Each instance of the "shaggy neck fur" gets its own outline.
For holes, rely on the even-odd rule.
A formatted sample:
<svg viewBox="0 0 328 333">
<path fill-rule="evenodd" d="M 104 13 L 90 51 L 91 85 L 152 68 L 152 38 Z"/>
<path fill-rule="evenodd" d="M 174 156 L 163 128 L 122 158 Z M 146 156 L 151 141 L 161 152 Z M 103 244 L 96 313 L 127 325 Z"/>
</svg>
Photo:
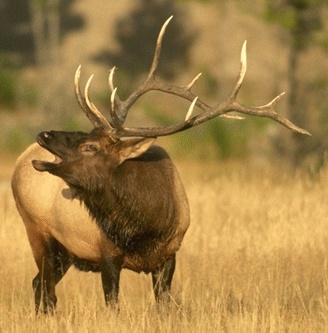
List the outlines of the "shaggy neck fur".
<svg viewBox="0 0 328 333">
<path fill-rule="evenodd" d="M 174 234 L 177 223 L 175 219 L 176 212 L 173 198 L 169 197 L 174 193 L 171 182 L 172 178 L 172 167 L 161 167 L 163 163 L 147 163 L 144 157 L 126 161 L 114 172 L 110 171 L 110 176 L 101 174 L 101 172 L 96 173 L 95 178 L 89 178 L 88 183 L 74 189 L 76 196 L 84 202 L 90 213 L 95 219 L 98 225 L 115 244 L 123 250 L 130 253 L 142 253 L 146 251 L 153 251 L 159 244 L 168 242 Z"/>
</svg>

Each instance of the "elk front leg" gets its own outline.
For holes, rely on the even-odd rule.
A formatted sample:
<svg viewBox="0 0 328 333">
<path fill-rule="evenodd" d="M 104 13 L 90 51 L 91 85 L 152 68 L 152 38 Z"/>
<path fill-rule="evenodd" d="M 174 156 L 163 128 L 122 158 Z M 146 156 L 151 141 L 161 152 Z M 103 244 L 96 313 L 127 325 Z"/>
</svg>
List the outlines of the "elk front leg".
<svg viewBox="0 0 328 333">
<path fill-rule="evenodd" d="M 107 306 L 109 305 L 113 306 L 117 305 L 118 299 L 119 290 L 120 274 L 122 267 L 122 257 L 112 257 L 106 256 L 108 257 L 103 258 L 101 268 L 101 274 L 103 290 L 104 292 L 105 302 Z"/>
<path fill-rule="evenodd" d="M 157 302 L 168 302 L 170 299 L 170 292 L 171 284 L 175 269 L 176 260 L 175 255 L 167 260 L 165 262 L 152 272 L 152 279 L 155 298 Z"/>
<path fill-rule="evenodd" d="M 55 292 L 55 287 L 67 271 L 71 264 L 71 260 L 65 248 L 58 242 L 54 239 L 49 240 L 43 240 L 43 245 L 39 250 L 36 261 L 39 271 L 32 283 L 34 292 L 35 302 L 35 310 L 37 315 L 41 306 L 41 299 L 43 304 L 43 311 L 45 314 L 54 312 L 56 306 L 57 300 Z"/>
</svg>

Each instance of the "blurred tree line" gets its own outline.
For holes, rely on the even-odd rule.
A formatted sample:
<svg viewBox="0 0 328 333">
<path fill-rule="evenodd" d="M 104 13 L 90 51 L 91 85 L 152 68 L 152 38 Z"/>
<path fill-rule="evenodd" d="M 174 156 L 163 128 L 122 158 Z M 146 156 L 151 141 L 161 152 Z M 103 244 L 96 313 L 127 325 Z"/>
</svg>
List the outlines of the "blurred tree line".
<svg viewBox="0 0 328 333">
<path fill-rule="evenodd" d="M 310 79 L 302 75 L 302 69 L 301 61 L 303 54 L 311 48 L 318 47 L 323 49 L 328 53 L 327 20 L 326 22 L 328 2 L 327 0 L 266 0 L 267 4 L 264 16 L 266 20 L 280 25 L 288 33 L 287 47 L 289 48 L 288 69 L 288 94 L 287 109 L 289 114 L 289 118 L 294 122 L 305 126 L 309 126 L 313 134 L 313 139 L 305 138 L 297 134 L 292 134 L 291 143 L 284 153 L 290 156 L 294 165 L 300 165 L 304 157 L 315 152 L 321 158 L 324 152 L 328 148 L 327 131 L 327 122 L 322 121 L 326 118 L 328 98 L 327 99 L 328 80 L 327 76 L 318 77 L 311 81 Z M 320 119 L 314 119 L 313 114 L 318 114 Z"/>
<path fill-rule="evenodd" d="M 61 43 L 65 36 L 74 31 L 84 27 L 84 18 L 72 12 L 72 5 L 75 0 L 2 0 L 0 7 L 0 62 L 1 67 L 0 78 L 4 89 L 0 89 L 0 105 L 11 107 L 15 106 L 15 82 L 17 70 L 27 67 L 35 67 L 41 76 L 50 71 L 53 76 L 56 72 L 56 67 L 60 65 L 59 51 Z M 119 18 L 116 24 L 115 37 L 120 46 L 119 50 L 114 52 L 110 50 L 101 50 L 94 55 L 94 60 L 99 62 L 124 68 L 126 76 L 135 78 L 149 70 L 158 33 L 163 23 L 172 13 L 177 14 L 183 19 L 183 14 L 175 5 L 175 0 L 158 1 L 154 0 L 139 0 L 138 6 L 126 17 Z M 189 49 L 195 36 L 185 31 L 183 21 L 174 20 L 171 24 L 167 36 L 170 41 L 170 45 L 162 50 L 163 62 L 160 68 L 160 74 L 167 78 L 173 78 L 177 72 L 181 71 L 188 66 Z M 56 101 L 41 99 L 56 92 L 56 87 L 50 87 L 56 80 L 46 77 L 40 78 L 42 91 L 38 98 L 42 108 L 53 109 L 59 105 L 50 106 Z M 43 91 L 47 86 L 51 88 L 49 92 Z"/>
<path fill-rule="evenodd" d="M 2 0 L 0 6 L 0 108 L 15 109 L 27 93 L 25 88 L 19 87 L 19 74 L 22 69 L 28 67 L 37 69 L 40 89 L 36 89 L 35 106 L 43 110 L 57 110 L 61 108 L 59 96 L 66 92 L 61 91 L 62 83 L 56 76 L 56 70 L 60 65 L 59 52 L 62 42 L 68 34 L 84 27 L 85 18 L 73 11 L 73 0 Z M 328 143 L 326 137 L 328 118 L 325 112 L 327 103 L 327 77 L 319 77 L 315 80 L 309 81 L 302 71 L 300 60 L 303 54 L 309 49 L 316 47 L 328 50 L 327 25 L 324 15 L 327 15 L 328 0 L 263 0 L 254 2 L 234 0 L 244 6 L 251 15 L 259 15 L 250 12 L 260 4 L 262 13 L 258 19 L 264 19 L 269 24 L 277 24 L 286 31 L 281 40 L 289 49 L 288 70 L 288 117 L 294 122 L 313 132 L 314 136 L 310 139 L 291 134 L 289 145 L 279 144 L 278 149 L 282 155 L 289 156 L 293 164 L 297 165 L 307 155 L 314 151 L 321 156 Z M 170 80 L 190 66 L 190 51 L 198 31 L 185 29 L 189 18 L 188 13 L 181 10 L 181 3 L 197 0 L 138 0 L 126 15 L 119 17 L 115 23 L 114 35 L 118 45 L 117 49 L 103 49 L 95 52 L 93 59 L 100 63 L 119 66 L 121 70 L 118 79 L 123 82 L 116 84 L 129 90 L 129 85 L 148 71 L 153 54 L 158 31 L 165 20 L 172 14 L 179 18 L 170 23 L 163 46 L 159 74 L 165 79 Z M 219 155 L 225 157 L 243 154 L 247 145 L 247 135 L 243 124 L 233 125 L 239 134 L 228 132 L 223 121 L 206 125 L 207 139 L 215 143 Z M 224 11 L 227 1 L 216 2 Z M 211 84 L 216 87 L 217 82 L 209 77 Z M 205 4 L 212 0 L 197 1 Z M 218 93 L 215 87 L 211 92 Z M 161 118 L 164 123 L 170 120 Z M 313 113 L 319 115 L 314 118 Z"/>
<path fill-rule="evenodd" d="M 0 106 L 8 108 L 13 108 L 18 105 L 19 93 L 19 86 L 18 71 L 27 67 L 33 67 L 37 69 L 40 76 L 38 94 L 38 102 L 43 110 L 46 106 L 50 106 L 59 98 L 51 98 L 57 88 L 53 84 L 58 81 L 49 79 L 48 73 L 54 74 L 54 68 L 59 64 L 59 57 L 60 43 L 65 36 L 71 32 L 82 28 L 84 21 L 82 17 L 72 12 L 71 7 L 74 0 L 2 0 L 0 6 Z"/>
</svg>

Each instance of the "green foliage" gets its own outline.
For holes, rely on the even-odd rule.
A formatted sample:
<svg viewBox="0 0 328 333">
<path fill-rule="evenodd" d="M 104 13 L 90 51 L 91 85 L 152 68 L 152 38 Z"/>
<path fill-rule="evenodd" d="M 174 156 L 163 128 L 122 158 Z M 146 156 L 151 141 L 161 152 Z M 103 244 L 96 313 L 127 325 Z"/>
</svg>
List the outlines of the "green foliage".
<svg viewBox="0 0 328 333">
<path fill-rule="evenodd" d="M 160 125 L 161 126 L 167 126 L 171 125 L 174 121 L 172 118 L 172 116 L 168 116 L 161 108 L 157 108 L 156 106 L 148 104 L 144 104 L 142 108 L 143 108 L 143 112 L 151 119 L 154 120 L 155 123 Z"/>
<path fill-rule="evenodd" d="M 72 116 L 64 116 L 61 120 L 59 124 L 60 129 L 64 131 L 77 131 L 81 130 L 81 126 L 77 118 Z"/>
<path fill-rule="evenodd" d="M 22 104 L 30 108 L 32 108 L 36 106 L 38 102 L 38 91 L 37 87 L 29 82 L 24 82 L 24 86 L 23 91 L 20 91 L 19 96 L 20 100 L 20 104 Z"/>
<path fill-rule="evenodd" d="M 191 2 L 197 2 L 206 4 L 208 3 L 212 3 L 218 0 L 179 0 L 177 1 L 182 3 Z"/>
<path fill-rule="evenodd" d="M 31 107 L 35 107 L 37 103 L 37 88 L 32 84 L 21 79 L 20 75 L 20 71 L 16 68 L 8 61 L 8 57 L 2 55 L 0 58 L 0 108 L 15 110 L 21 106 Z"/>
<path fill-rule="evenodd" d="M 232 120 L 222 119 L 216 119 L 206 124 L 204 130 L 208 139 L 205 141 L 211 142 L 215 145 L 217 157 L 225 159 L 231 157 L 239 157 L 237 158 L 245 157 L 247 146 L 248 138 L 245 129 L 245 125 L 243 121 Z"/>
<path fill-rule="evenodd" d="M 314 38 L 314 33 L 322 29 L 323 27 L 323 5 L 328 4 L 328 1 L 324 0 L 283 0 L 277 1 L 271 0 L 267 0 L 267 9 L 264 14 L 264 18 L 268 21 L 277 23 L 286 29 L 291 35 L 294 44 L 296 48 L 301 50 L 309 46 L 309 44 L 313 43 Z"/>
<path fill-rule="evenodd" d="M 212 73 L 211 69 L 206 66 L 204 66 L 200 71 L 202 74 L 202 76 L 201 76 L 204 93 L 207 96 L 215 96 L 215 95 L 219 90 L 219 83 L 217 77 Z"/>
<path fill-rule="evenodd" d="M 5 56 L 0 56 L 0 106 L 11 109 L 15 107 L 17 102 L 16 96 L 17 86 L 16 81 L 17 83 L 17 71 L 14 69 L 8 66 L 8 62 Z"/>
<path fill-rule="evenodd" d="M 31 143 L 35 141 L 35 134 L 29 127 L 29 126 L 20 125 L 12 128 L 8 131 L 6 137 L 5 137 L 3 142 L 1 142 L 2 149 L 13 154 L 14 153 L 18 153 L 22 151 Z"/>
<path fill-rule="evenodd" d="M 41 8 L 45 8 L 47 5 L 47 0 L 32 0 L 30 1 L 34 1 L 36 5 L 40 6 Z"/>
</svg>

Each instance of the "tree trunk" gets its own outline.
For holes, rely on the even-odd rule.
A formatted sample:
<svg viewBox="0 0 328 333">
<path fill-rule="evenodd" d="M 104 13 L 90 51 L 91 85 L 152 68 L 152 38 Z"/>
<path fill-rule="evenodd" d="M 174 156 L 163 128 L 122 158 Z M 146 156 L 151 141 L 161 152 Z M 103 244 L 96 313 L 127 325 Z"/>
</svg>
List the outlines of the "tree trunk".
<svg viewBox="0 0 328 333">
<path fill-rule="evenodd" d="M 58 74 L 59 65 L 60 35 L 60 17 L 59 8 L 60 0 L 44 0 L 42 1 L 32 0 L 28 3 L 30 4 L 31 20 L 31 27 L 34 38 L 36 63 L 38 70 L 39 83 L 38 96 L 39 109 L 45 117 L 44 118 L 53 121 L 56 116 L 56 112 L 60 111 L 60 100 L 58 90 L 62 83 Z"/>
<path fill-rule="evenodd" d="M 297 124 L 301 124 L 303 123 L 300 118 L 302 118 L 297 106 L 298 84 L 297 74 L 298 70 L 298 65 L 299 53 L 293 39 L 290 51 L 288 61 L 288 75 L 287 73 L 288 81 L 288 90 L 287 107 L 289 114 L 289 119 L 293 122 Z M 290 148 L 288 152 L 293 166 L 297 165 L 300 157 L 299 154 L 299 145 L 297 135 L 298 134 L 290 133 Z"/>
</svg>

